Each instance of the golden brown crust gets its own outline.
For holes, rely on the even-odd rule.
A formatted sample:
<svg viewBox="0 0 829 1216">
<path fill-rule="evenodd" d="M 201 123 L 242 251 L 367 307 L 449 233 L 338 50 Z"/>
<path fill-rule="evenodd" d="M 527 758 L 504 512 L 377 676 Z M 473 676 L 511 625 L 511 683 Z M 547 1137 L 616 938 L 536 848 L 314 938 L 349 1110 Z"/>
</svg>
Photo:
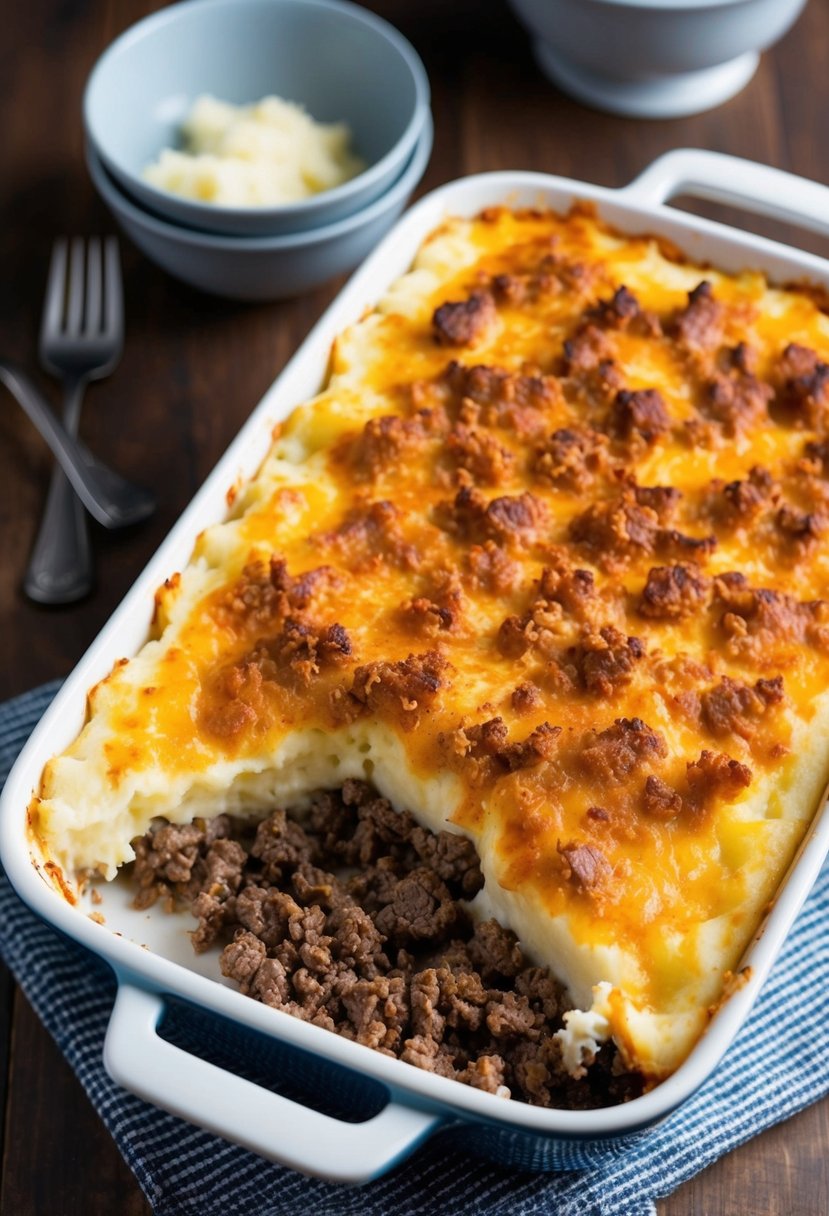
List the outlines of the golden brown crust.
<svg viewBox="0 0 829 1216">
<path fill-rule="evenodd" d="M 654 567 L 649 572 L 639 605 L 639 611 L 643 616 L 654 619 L 678 619 L 692 614 L 705 606 L 708 598 L 709 582 L 696 565 L 678 564 L 670 566 Z"/>
<path fill-rule="evenodd" d="M 777 385 L 776 405 L 781 414 L 793 424 L 813 429 L 824 425 L 829 407 L 829 364 L 820 359 L 814 350 L 796 343 L 789 343 L 782 353 L 775 370 Z"/>
<path fill-rule="evenodd" d="M 466 300 L 455 302 L 446 302 L 435 310 L 432 320 L 435 338 L 439 344 L 450 346 L 473 346 L 487 335 L 496 323 L 497 314 L 493 297 L 487 292 L 473 292 Z"/>
<path fill-rule="evenodd" d="M 430 651 L 419 655 L 410 654 L 406 659 L 396 662 L 377 661 L 356 668 L 348 695 L 352 718 L 365 711 L 381 718 L 388 718 L 407 731 L 414 729 L 422 714 L 435 702 L 441 687 L 447 683 L 447 661 L 438 651 Z"/>
<path fill-rule="evenodd" d="M 538 479 L 548 482 L 554 487 L 575 492 L 581 492 L 591 487 L 598 478 L 609 470 L 608 454 L 609 438 L 592 427 L 560 427 L 546 439 L 535 446 L 531 459 L 531 470 Z"/>
<path fill-rule="evenodd" d="M 773 429 L 822 427 L 829 374 L 819 353 L 804 344 L 769 345 L 747 326 L 757 309 L 704 278 L 661 308 L 648 307 L 597 260 L 543 237 L 510 246 L 436 299 L 413 377 L 402 359 L 388 408 L 339 438 L 329 461 L 340 509 L 313 533 L 314 564 L 291 573 L 278 555 L 269 567 L 253 564 L 218 602 L 215 614 L 239 638 L 235 655 L 214 674 L 201 703 L 206 731 L 236 743 L 279 713 L 312 710 L 334 725 L 370 716 L 411 734 L 433 719 L 442 751 L 480 780 L 546 781 L 548 772 L 596 791 L 585 839 L 564 841 L 562 849 L 600 846 L 592 837 L 623 823 L 683 820 L 746 787 L 745 755 L 765 764 L 786 743 L 784 682 L 795 648 L 829 652 L 829 613 L 822 598 L 748 578 L 717 552 L 746 556 L 750 544 L 769 563 L 801 572 L 824 543 L 829 507 L 829 443 L 818 430 L 788 459 L 731 459 L 729 450 Z M 683 731 L 696 731 L 697 748 L 679 748 L 648 724 L 648 707 L 664 684 L 663 700 Z M 472 653 L 491 673 L 491 693 L 459 701 L 465 667 Z M 689 486 L 658 474 L 663 452 L 671 469 L 691 468 L 699 448 L 712 472 Z M 370 637 L 348 603 L 372 585 L 376 634 Z M 512 334 L 541 333 L 547 315 L 556 317 L 548 349 L 512 346 Z M 665 370 L 664 380 L 641 381 L 639 358 Z M 597 791 L 609 779 L 620 793 L 609 801 Z M 481 222 L 497 230 L 504 213 L 494 212 Z M 458 350 L 447 364 L 441 347 Z"/>
<path fill-rule="evenodd" d="M 639 441 L 648 447 L 653 444 L 670 429 L 670 419 L 661 394 L 655 389 L 632 391 L 620 390 L 614 399 L 610 415 L 610 431 L 618 437 L 629 442 Z"/>
<path fill-rule="evenodd" d="M 724 320 L 724 311 L 722 305 L 715 297 L 711 283 L 703 279 L 688 295 L 688 301 L 685 307 L 677 312 L 672 327 L 677 340 L 682 347 L 693 354 L 709 351 L 716 348 L 722 335 Z"/>
</svg>

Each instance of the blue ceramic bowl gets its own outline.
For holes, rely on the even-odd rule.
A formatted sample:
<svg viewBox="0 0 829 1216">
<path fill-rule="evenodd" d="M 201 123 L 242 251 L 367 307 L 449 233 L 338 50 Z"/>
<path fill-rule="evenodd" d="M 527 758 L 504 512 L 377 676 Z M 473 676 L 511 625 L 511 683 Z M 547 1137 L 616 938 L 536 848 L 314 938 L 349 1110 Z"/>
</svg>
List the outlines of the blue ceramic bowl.
<svg viewBox="0 0 829 1216">
<path fill-rule="evenodd" d="M 123 231 L 147 257 L 175 277 L 209 293 L 240 299 L 275 299 L 297 295 L 357 266 L 398 218 L 424 172 L 432 149 L 433 130 L 429 114 L 411 157 L 394 183 L 378 198 L 350 216 L 306 232 L 267 237 L 247 237 L 216 235 L 190 229 L 161 219 L 135 203 L 109 173 L 91 146 L 87 146 L 87 164 L 94 184 Z"/>
<path fill-rule="evenodd" d="M 87 141 L 109 174 L 141 206 L 166 219 L 205 231 L 243 236 L 265 236 L 299 232 L 334 222 L 359 210 L 388 190 L 410 161 L 429 113 L 429 84 L 423 65 L 411 45 L 387 22 L 345 0 L 185 0 L 144 19 L 121 35 L 100 57 L 87 82 L 83 106 Z M 234 104 L 252 103 L 271 93 L 301 104 L 318 121 L 346 121 L 352 130 L 355 149 L 367 163 L 367 169 L 345 184 L 302 201 L 268 208 L 227 207 L 185 199 L 151 185 L 141 173 L 163 148 L 180 145 L 180 126 L 195 99 L 204 92 Z"/>
</svg>

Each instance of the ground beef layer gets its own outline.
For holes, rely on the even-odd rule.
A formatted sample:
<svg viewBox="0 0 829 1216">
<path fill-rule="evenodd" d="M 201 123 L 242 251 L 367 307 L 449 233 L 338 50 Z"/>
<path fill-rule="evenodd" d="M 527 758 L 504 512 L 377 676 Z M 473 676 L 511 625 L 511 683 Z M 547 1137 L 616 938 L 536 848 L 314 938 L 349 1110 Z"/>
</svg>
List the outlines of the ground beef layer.
<svg viewBox="0 0 829 1216">
<path fill-rule="evenodd" d="M 591 1108 L 625 1101 L 642 1091 L 639 1078 L 623 1070 L 614 1046 L 605 1044 L 582 1080 L 566 1074 L 554 1034 L 569 1003 L 548 969 L 528 965 L 514 935 L 493 920 L 474 923 L 466 904 L 484 885 L 473 842 L 453 832 L 430 833 L 362 782 L 347 781 L 340 791 L 316 794 L 302 825 L 279 809 L 255 826 L 226 816 L 185 826 L 163 825 L 137 841 L 133 872 L 139 907 L 163 899 L 171 909 L 186 902 L 200 923 L 191 936 L 197 952 L 221 943 L 221 971 L 254 998 L 431 1072 L 540 1106 Z"/>
</svg>

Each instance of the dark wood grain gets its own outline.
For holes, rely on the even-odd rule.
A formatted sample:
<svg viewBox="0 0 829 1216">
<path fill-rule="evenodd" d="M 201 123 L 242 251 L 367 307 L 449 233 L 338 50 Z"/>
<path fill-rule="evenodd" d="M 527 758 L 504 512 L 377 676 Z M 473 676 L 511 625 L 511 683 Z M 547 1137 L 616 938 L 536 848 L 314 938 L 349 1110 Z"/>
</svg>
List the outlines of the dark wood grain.
<svg viewBox="0 0 829 1216">
<path fill-rule="evenodd" d="M 58 1049 L 19 992 L 16 998 L 7 1104 L 9 1115 L 5 1135 L 0 1212 L 17 1216 L 33 1215 L 86 1216 L 87 1212 L 123 1216 L 146 1216 L 150 1209 L 130 1172 Z"/>
<path fill-rule="evenodd" d="M 103 458 L 156 490 L 163 506 L 151 524 L 128 535 L 93 534 L 100 584 L 87 602 L 70 608 L 48 611 L 24 601 L 19 586 L 42 503 L 50 464 L 42 444 L 7 396 L 0 403 L 0 696 L 8 696 L 71 669 L 283 364 L 337 290 L 338 282 L 295 302 L 250 306 L 209 299 L 172 281 L 124 246 L 128 332 L 124 356 L 115 376 L 91 388 L 83 419 L 84 437 Z M 829 183 L 825 117 L 829 111 L 829 4 L 813 0 L 794 30 L 764 58 L 756 77 L 738 98 L 711 113 L 667 122 L 637 122 L 595 113 L 557 93 L 536 71 L 525 35 L 503 4 L 474 0 L 379 0 L 371 6 L 397 24 L 422 53 L 432 81 L 436 147 L 421 190 L 468 172 L 505 168 L 534 168 L 612 186 L 624 184 L 660 153 L 677 146 L 696 146 L 737 153 Z M 147 0 L 14 0 L 0 43 L 0 128 L 4 133 L 0 194 L 0 352 L 36 367 L 36 333 L 51 241 L 60 233 L 109 231 L 112 225 L 90 187 L 83 165 L 80 101 L 84 81 L 97 55 L 116 34 L 156 6 Z M 0 1082 L 5 1090 L 1 1216 L 42 1216 L 42 1212 L 137 1216 L 149 1207 L 80 1088 L 22 996 L 0 977 Z M 660 1216 L 825 1216 L 829 1209 L 829 1103 L 824 1102 L 743 1146 L 659 1204 Z M 827 240 L 796 233 L 801 245 L 827 255 Z M 740 216 L 750 226 L 777 236 L 777 226 Z"/>
</svg>

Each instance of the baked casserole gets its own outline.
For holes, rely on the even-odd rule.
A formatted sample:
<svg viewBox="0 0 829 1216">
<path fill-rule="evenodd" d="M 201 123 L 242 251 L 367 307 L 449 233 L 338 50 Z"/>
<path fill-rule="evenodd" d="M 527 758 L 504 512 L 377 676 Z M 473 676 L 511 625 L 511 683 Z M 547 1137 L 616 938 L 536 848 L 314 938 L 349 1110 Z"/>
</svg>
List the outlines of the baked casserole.
<svg viewBox="0 0 829 1216">
<path fill-rule="evenodd" d="M 145 866 L 162 825 L 197 825 L 192 848 L 203 849 L 219 816 L 257 822 L 286 806 L 319 826 L 320 791 L 343 790 L 333 814 L 375 798 L 409 817 L 408 825 L 445 846 L 447 832 L 472 842 L 482 881 L 462 891 L 473 926 L 496 922 L 512 931 L 528 963 L 549 970 L 566 989 L 570 1007 L 549 1039 L 571 1077 L 584 1076 L 608 1040 L 626 1071 L 650 1086 L 678 1068 L 739 976 L 738 963 L 799 845 L 829 776 L 822 740 L 829 722 L 829 542 L 829 323 L 815 291 L 772 287 L 760 273 L 729 275 L 693 264 L 663 240 L 615 233 L 586 207 L 568 213 L 494 208 L 471 220 L 449 219 L 425 241 L 410 272 L 334 344 L 326 388 L 276 429 L 272 449 L 255 478 L 230 490 L 228 518 L 201 533 L 189 564 L 159 588 L 151 639 L 90 692 L 87 722 L 75 743 L 47 765 L 29 820 L 67 894 L 90 872 L 109 878 L 127 861 Z M 191 876 L 176 873 L 177 853 L 162 862 L 171 890 Z M 241 888 L 217 882 L 213 905 L 235 900 Z"/>
</svg>

